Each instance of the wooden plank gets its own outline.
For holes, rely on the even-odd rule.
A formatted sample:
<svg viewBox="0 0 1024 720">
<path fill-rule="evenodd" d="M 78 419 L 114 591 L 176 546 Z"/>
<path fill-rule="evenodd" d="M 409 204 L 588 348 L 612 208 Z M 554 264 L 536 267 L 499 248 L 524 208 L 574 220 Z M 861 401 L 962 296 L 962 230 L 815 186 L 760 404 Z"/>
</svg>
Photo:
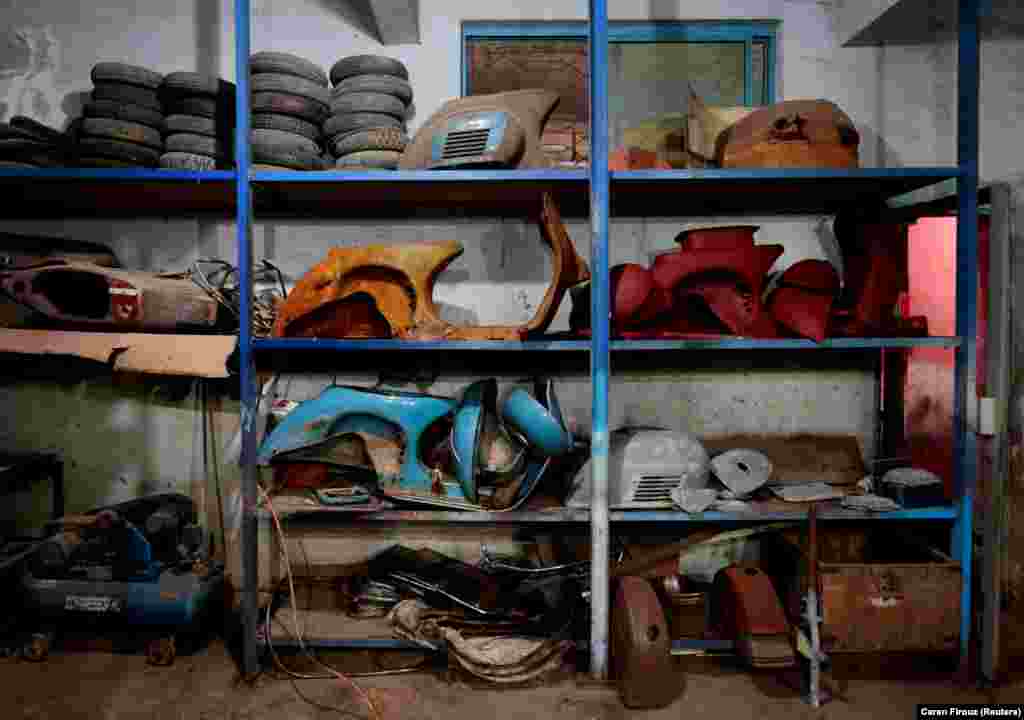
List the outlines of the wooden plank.
<svg viewBox="0 0 1024 720">
<path fill-rule="evenodd" d="M 213 378 L 228 378 L 226 362 L 235 345 L 235 336 L 209 335 L 184 335 L 132 333 L 111 333 L 2 329 L 0 333 L 0 352 L 34 355 L 59 355 L 72 356 L 108 364 L 116 371 Z"/>
</svg>

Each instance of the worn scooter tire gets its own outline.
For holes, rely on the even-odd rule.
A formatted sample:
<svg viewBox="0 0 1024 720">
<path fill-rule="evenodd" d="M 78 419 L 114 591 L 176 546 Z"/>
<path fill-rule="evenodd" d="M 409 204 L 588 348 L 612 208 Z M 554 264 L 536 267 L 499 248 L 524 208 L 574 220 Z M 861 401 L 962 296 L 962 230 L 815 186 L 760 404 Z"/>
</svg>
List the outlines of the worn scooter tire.
<svg viewBox="0 0 1024 720">
<path fill-rule="evenodd" d="M 170 115 L 165 120 L 165 134 L 185 133 L 213 137 L 219 136 L 216 119 L 193 115 Z"/>
<path fill-rule="evenodd" d="M 195 171 L 211 171 L 217 169 L 217 163 L 215 158 L 209 156 L 183 152 L 174 151 L 162 154 L 159 162 L 161 168 L 168 169 Z"/>
<path fill-rule="evenodd" d="M 149 167 L 157 166 L 161 152 L 135 143 L 103 138 L 85 137 L 78 140 L 78 152 L 80 156 L 95 157 L 104 157 Z"/>
<path fill-rule="evenodd" d="M 329 117 L 323 125 L 324 134 L 334 143 L 339 136 L 361 130 L 366 130 L 380 128 L 392 128 L 405 129 L 402 121 L 390 115 L 379 113 L 350 113 L 346 114 L 336 114 Z"/>
<path fill-rule="evenodd" d="M 300 118 L 286 115 L 271 113 L 253 113 L 251 120 L 251 129 L 263 129 L 276 130 L 301 135 L 318 143 L 322 136 L 320 127 Z"/>
<path fill-rule="evenodd" d="M 129 84 L 153 90 L 158 89 L 165 78 L 162 74 L 140 66 L 119 62 L 100 62 L 93 66 L 91 73 L 91 78 L 94 83 L 108 82 Z"/>
<path fill-rule="evenodd" d="M 368 150 L 387 150 L 403 152 L 409 141 L 408 136 L 399 128 L 386 127 L 388 128 L 375 128 L 368 130 L 362 130 L 336 137 L 331 146 L 333 154 L 337 157 L 351 153 Z"/>
<path fill-rule="evenodd" d="M 357 113 L 379 113 L 389 115 L 401 120 L 405 118 L 407 113 L 407 105 L 393 95 L 373 92 L 352 92 L 338 95 L 331 99 L 330 108 L 332 115 L 337 115 Z"/>
<path fill-rule="evenodd" d="M 164 115 L 160 112 L 139 105 L 108 100 L 94 100 L 84 105 L 83 112 L 84 117 L 95 117 L 115 119 L 143 124 L 158 129 L 162 129 L 164 125 Z"/>
<path fill-rule="evenodd" d="M 357 75 L 345 79 L 332 90 L 332 99 L 346 93 L 361 92 L 370 92 L 386 94 L 397 98 L 407 105 L 412 102 L 413 92 L 409 82 L 398 77 L 387 75 Z"/>
<path fill-rule="evenodd" d="M 92 91 L 92 100 L 108 100 L 123 103 L 128 103 L 142 106 L 158 112 L 162 112 L 163 107 L 158 94 L 156 90 L 123 83 L 107 82 L 97 82 Z"/>
<path fill-rule="evenodd" d="M 323 122 L 329 113 L 328 107 L 318 102 L 292 94 L 276 92 L 253 93 L 251 106 L 254 113 L 282 114 L 297 117 L 317 125 Z"/>
<path fill-rule="evenodd" d="M 297 149 L 318 155 L 321 151 L 319 144 L 302 135 L 273 129 L 251 129 L 252 142 L 269 147 L 279 147 L 285 151 Z"/>
<path fill-rule="evenodd" d="M 251 149 L 254 163 L 280 166 L 296 170 L 315 171 L 323 169 L 323 162 L 319 154 L 308 153 L 298 149 L 286 150 L 276 146 L 266 146 L 254 142 Z"/>
<path fill-rule="evenodd" d="M 222 83 L 219 78 L 213 76 L 195 72 L 173 72 L 164 77 L 161 87 L 162 92 L 177 96 L 190 96 L 197 95 L 215 97 L 221 93 Z"/>
<path fill-rule="evenodd" d="M 186 133 L 176 133 L 165 137 L 166 152 L 182 152 L 208 156 L 213 158 L 222 159 L 226 156 L 223 144 L 215 138 L 201 135 Z"/>
<path fill-rule="evenodd" d="M 261 51 L 250 56 L 249 68 L 251 74 L 284 74 L 306 79 L 322 87 L 328 87 L 328 76 L 322 68 L 310 61 L 289 53 L 266 51 Z"/>
<path fill-rule="evenodd" d="M 321 104 L 327 108 L 331 99 L 328 89 L 308 80 L 297 76 L 270 73 L 252 75 L 250 82 L 251 91 L 255 93 L 267 92 L 278 93 L 285 93 L 302 97 Z"/>
<path fill-rule="evenodd" d="M 159 131 L 145 125 L 125 121 L 102 118 L 86 118 L 81 127 L 81 133 L 85 136 L 114 139 L 139 144 L 159 150 L 163 150 L 163 140 Z"/>
<path fill-rule="evenodd" d="M 383 56 L 365 54 L 344 57 L 336 62 L 329 71 L 330 79 L 333 85 L 338 85 L 347 78 L 358 75 L 386 75 L 399 77 L 407 81 L 410 76 L 405 65 L 396 59 Z"/>
<path fill-rule="evenodd" d="M 389 150 L 363 150 L 340 156 L 335 163 L 335 167 L 341 169 L 358 169 L 365 168 L 388 169 L 396 169 L 403 153 Z"/>
</svg>

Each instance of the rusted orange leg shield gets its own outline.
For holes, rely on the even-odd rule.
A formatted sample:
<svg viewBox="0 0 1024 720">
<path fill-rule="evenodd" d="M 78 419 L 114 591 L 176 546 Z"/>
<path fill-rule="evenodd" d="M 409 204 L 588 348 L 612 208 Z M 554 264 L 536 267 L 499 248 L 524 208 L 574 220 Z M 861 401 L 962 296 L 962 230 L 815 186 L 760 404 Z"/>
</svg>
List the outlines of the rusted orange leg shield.
<svg viewBox="0 0 1024 720">
<path fill-rule="evenodd" d="M 375 245 L 331 249 L 326 259 L 316 265 L 301 278 L 279 309 L 273 336 L 286 337 L 440 339 L 516 340 L 542 333 L 548 328 L 567 289 L 591 278 L 587 263 L 576 253 L 553 199 L 544 193 L 539 221 L 542 237 L 552 250 L 554 276 L 533 318 L 523 326 L 455 326 L 441 319 L 433 300 L 434 285 L 439 274 L 464 251 L 457 240 L 393 245 Z"/>
</svg>

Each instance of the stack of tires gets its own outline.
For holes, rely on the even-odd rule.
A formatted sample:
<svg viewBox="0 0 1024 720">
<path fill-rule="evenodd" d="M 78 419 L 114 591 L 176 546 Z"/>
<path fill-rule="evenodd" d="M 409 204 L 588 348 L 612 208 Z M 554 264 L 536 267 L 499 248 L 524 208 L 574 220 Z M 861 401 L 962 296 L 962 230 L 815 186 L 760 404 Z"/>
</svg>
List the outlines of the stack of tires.
<svg viewBox="0 0 1024 720">
<path fill-rule="evenodd" d="M 412 90 L 408 80 L 408 70 L 400 61 L 387 57 L 371 55 L 358 55 L 340 59 L 330 70 L 330 78 L 333 86 L 330 101 L 331 116 L 324 122 L 323 129 L 328 148 L 335 160 L 335 167 L 340 170 L 380 170 L 395 169 L 408 142 L 406 123 L 412 101 Z"/>
<path fill-rule="evenodd" d="M 159 161 L 161 168 L 202 171 L 233 167 L 233 132 L 235 125 L 235 85 L 218 78 L 194 72 L 173 72 L 165 77 L 160 89 L 160 94 L 166 116 L 164 144 L 165 150 Z"/>
<path fill-rule="evenodd" d="M 91 76 L 94 86 L 90 101 L 84 105 L 83 117 L 76 122 L 74 154 L 74 163 L 81 167 L 99 167 L 112 168 L 157 166 L 164 148 L 161 132 L 164 125 L 164 114 L 158 91 L 164 79 L 162 75 L 146 68 L 118 62 L 99 62 L 92 68 Z"/>
<path fill-rule="evenodd" d="M 67 162 L 68 137 L 61 132 L 23 116 L 13 116 L 9 123 L 0 123 L 0 168 L 11 168 L 61 167 Z"/>
<path fill-rule="evenodd" d="M 250 56 L 251 113 L 251 149 L 253 168 L 257 170 L 290 170 L 311 171 L 324 169 L 321 145 L 321 124 L 328 115 L 329 99 L 328 78 L 323 69 L 309 61 L 291 54 L 278 52 L 260 52 Z"/>
</svg>

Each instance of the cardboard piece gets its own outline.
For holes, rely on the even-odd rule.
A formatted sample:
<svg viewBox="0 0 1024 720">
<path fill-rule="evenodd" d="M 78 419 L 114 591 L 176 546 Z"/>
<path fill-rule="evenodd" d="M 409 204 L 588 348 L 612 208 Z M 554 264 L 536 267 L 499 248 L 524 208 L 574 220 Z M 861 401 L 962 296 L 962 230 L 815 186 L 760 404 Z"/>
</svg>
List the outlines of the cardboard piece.
<svg viewBox="0 0 1024 720">
<path fill-rule="evenodd" d="M 801 434 L 797 435 L 739 435 L 705 437 L 701 439 L 710 456 L 738 447 L 754 449 L 763 453 L 772 461 L 774 468 L 772 483 L 797 485 L 818 481 L 836 485 L 854 484 L 864 477 L 866 471 L 857 438 L 852 435 Z"/>
<path fill-rule="evenodd" d="M 114 371 L 215 378 L 228 378 L 226 363 L 235 346 L 236 338 L 232 335 L 189 335 L 126 333 L 108 333 L 7 329 L 0 329 L 0 352 L 34 355 L 67 355 L 109 364 Z"/>
</svg>

